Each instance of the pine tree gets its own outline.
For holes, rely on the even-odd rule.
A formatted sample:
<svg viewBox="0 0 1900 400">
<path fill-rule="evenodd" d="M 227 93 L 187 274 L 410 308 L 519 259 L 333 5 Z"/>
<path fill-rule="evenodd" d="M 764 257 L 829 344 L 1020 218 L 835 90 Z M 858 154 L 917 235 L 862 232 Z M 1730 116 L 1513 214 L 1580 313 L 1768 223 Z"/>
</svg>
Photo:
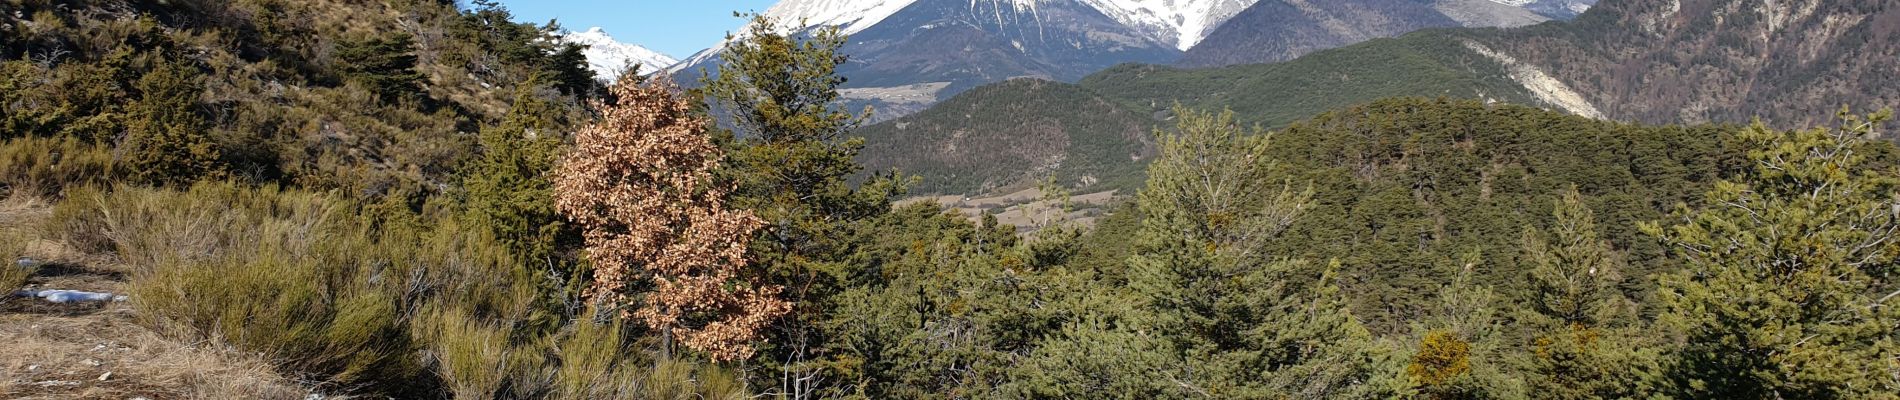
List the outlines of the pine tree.
<svg viewBox="0 0 1900 400">
<path fill-rule="evenodd" d="M 551 175 L 558 160 L 562 138 L 550 130 L 557 126 L 561 111 L 553 104 L 534 95 L 533 91 L 541 86 L 530 81 L 518 89 L 513 107 L 501 124 L 484 128 L 480 134 L 481 155 L 468 170 L 463 184 L 467 191 L 469 212 L 477 224 L 494 230 L 496 236 L 529 260 L 548 261 L 554 254 L 564 225 L 558 212 L 554 211 Z"/>
<path fill-rule="evenodd" d="M 1259 131 L 1247 132 L 1237 128 L 1231 111 L 1215 115 L 1177 107 L 1177 132 L 1159 135 L 1160 155 L 1149 168 L 1148 186 L 1137 195 L 1140 212 L 1146 216 L 1135 239 L 1136 254 L 1130 259 L 1130 288 L 1142 302 L 1143 328 L 1165 339 L 1161 351 L 1179 362 L 1178 386 L 1189 392 L 1218 397 L 1258 397 L 1275 395 L 1325 397 L 1355 379 L 1352 373 L 1319 373 L 1309 368 L 1354 368 L 1350 349 L 1340 349 L 1340 345 L 1369 335 L 1348 315 L 1324 271 L 1307 263 L 1263 252 L 1306 208 L 1312 193 L 1273 178 L 1272 161 L 1266 158 L 1268 135 Z"/>
<path fill-rule="evenodd" d="M 607 308 L 623 308 L 621 313 L 718 361 L 741 360 L 754 354 L 753 343 L 765 328 L 791 307 L 776 297 L 781 288 L 759 282 L 744 273 L 749 262 L 747 246 L 763 223 L 750 212 L 730 209 L 724 204 L 725 190 L 713 182 L 713 171 L 721 161 L 721 154 L 705 132 L 710 123 L 691 114 L 691 103 L 679 97 L 666 78 L 644 85 L 625 79 L 612 88 L 615 104 L 597 104 L 602 119 L 575 134 L 575 148 L 558 166 L 554 187 L 556 208 L 584 229 L 588 258 L 596 269 L 589 294 L 595 304 Z"/>
<path fill-rule="evenodd" d="M 1428 317 L 1412 324 L 1418 347 L 1404 373 L 1420 396 L 1430 399 L 1519 399 L 1527 396 L 1523 383 L 1510 369 L 1497 302 L 1499 298 L 1491 286 L 1478 281 L 1477 267 L 1483 264 L 1482 255 L 1472 250 L 1463 255 L 1458 262 L 1445 264 L 1453 269 L 1448 275 L 1453 279 L 1442 287 Z"/>
<path fill-rule="evenodd" d="M 544 74 L 548 75 L 554 87 L 564 94 L 584 98 L 592 96 L 598 91 L 601 85 L 596 78 L 596 74 L 590 69 L 584 51 L 585 47 L 577 44 L 567 43 L 559 46 L 545 61 Z M 637 71 L 628 71 L 629 76 L 638 76 Z"/>
<path fill-rule="evenodd" d="M 1664 360 L 1674 395 L 1686 398 L 1896 398 L 1900 390 L 1900 314 L 1900 284 L 1895 283 L 1900 245 L 1895 239 L 1900 226 L 1900 178 L 1894 170 L 1869 168 L 1877 127 L 1889 117 L 1888 112 L 1861 119 L 1843 112 L 1841 128 L 1776 132 L 1758 123 L 1740 133 L 1754 167 L 1732 181 L 1719 182 L 1706 196 L 1706 209 L 1680 210 L 1675 224 L 1644 223 L 1643 231 L 1661 238 L 1684 263 L 1684 271 L 1664 277 L 1660 297 L 1665 313 L 1661 319 L 1677 329 L 1685 343 Z"/>
<path fill-rule="evenodd" d="M 394 102 L 404 99 L 413 99 L 423 97 L 421 84 L 425 76 L 415 70 L 419 58 L 413 53 L 415 45 L 413 38 L 405 33 L 386 37 L 374 37 L 364 40 L 346 43 L 338 48 L 335 57 L 343 62 L 340 68 L 348 79 L 360 82 L 385 102 Z"/>
<path fill-rule="evenodd" d="M 1642 393 L 1639 373 L 1646 370 L 1631 329 L 1641 329 L 1632 303 L 1618 289 L 1624 264 L 1620 255 L 1604 240 L 1599 237 L 1593 213 L 1574 186 L 1563 192 L 1553 208 L 1554 223 L 1548 234 L 1534 228 L 1525 230 L 1523 265 L 1528 268 L 1529 296 L 1515 303 L 1521 305 L 1515 321 L 1523 331 L 1529 352 L 1526 375 L 1533 397 L 1554 399 L 1629 398 Z"/>
<path fill-rule="evenodd" d="M 838 51 L 846 38 L 833 27 L 803 36 L 786 35 L 771 19 L 755 15 L 748 36 L 728 47 L 716 77 L 703 77 L 705 94 L 735 131 L 726 175 L 738 185 L 732 196 L 733 206 L 755 212 L 766 224 L 752 248 L 769 282 L 786 287 L 785 296 L 798 307 L 775 332 L 780 349 L 763 363 L 787 373 L 773 383 L 793 383 L 779 390 L 797 396 L 810 393 L 819 367 L 806 362 L 830 357 L 819 324 L 834 306 L 827 300 L 841 290 L 840 281 L 850 273 L 851 226 L 889 211 L 891 201 L 902 192 L 894 179 L 876 176 L 857 186 L 850 181 L 862 168 L 854 159 L 863 147 L 862 139 L 845 136 L 865 118 L 841 110 L 837 88 L 845 81 L 835 71 L 846 59 Z"/>
</svg>

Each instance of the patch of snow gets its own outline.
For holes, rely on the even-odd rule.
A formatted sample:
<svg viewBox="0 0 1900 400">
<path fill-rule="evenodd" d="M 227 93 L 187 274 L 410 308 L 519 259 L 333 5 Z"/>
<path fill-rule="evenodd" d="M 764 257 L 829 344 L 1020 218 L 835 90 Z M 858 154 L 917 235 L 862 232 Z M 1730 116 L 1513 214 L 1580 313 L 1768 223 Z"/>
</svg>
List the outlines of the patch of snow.
<svg viewBox="0 0 1900 400">
<path fill-rule="evenodd" d="M 620 42 L 599 27 L 594 27 L 584 32 L 572 32 L 562 36 L 565 42 L 577 44 L 587 47 L 582 53 L 587 57 L 591 69 L 600 77 L 608 81 L 618 80 L 619 75 L 631 67 L 639 64 L 641 73 L 649 73 L 673 66 L 678 60 L 656 51 L 637 45 Z"/>
<path fill-rule="evenodd" d="M 1189 49 L 1200 42 L 1218 26 L 1243 10 L 1255 4 L 1260 0 L 1079 0 L 1123 24 L 1142 29 L 1157 39 L 1173 43 L 1181 50 Z"/>
<path fill-rule="evenodd" d="M 126 300 L 125 296 L 114 295 L 110 293 L 89 292 L 72 290 L 42 290 L 36 291 L 23 290 L 13 293 L 17 296 L 43 298 L 50 302 L 59 303 L 122 301 Z"/>
</svg>

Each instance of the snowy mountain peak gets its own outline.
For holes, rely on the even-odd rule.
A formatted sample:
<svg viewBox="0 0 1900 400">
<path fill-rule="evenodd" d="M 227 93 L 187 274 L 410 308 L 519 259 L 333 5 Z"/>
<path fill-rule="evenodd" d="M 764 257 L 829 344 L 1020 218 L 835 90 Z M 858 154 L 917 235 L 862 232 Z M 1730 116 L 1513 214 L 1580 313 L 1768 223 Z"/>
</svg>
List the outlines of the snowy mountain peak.
<svg viewBox="0 0 1900 400">
<path fill-rule="evenodd" d="M 872 26 L 915 2 L 917 0 L 786 0 L 776 4 L 763 13 L 768 16 L 784 24 L 789 28 L 795 30 L 819 26 L 838 26 L 846 34 L 851 34 Z"/>
<path fill-rule="evenodd" d="M 1149 31 L 1156 38 L 1176 45 L 1178 49 L 1185 50 L 1197 44 L 1216 27 L 1236 14 L 1258 2 L 1260 0 L 1080 0 L 1122 23 Z"/>
<path fill-rule="evenodd" d="M 640 72 L 649 73 L 677 64 L 678 60 L 653 50 L 637 45 L 617 41 L 600 27 L 593 27 L 583 32 L 570 32 L 563 37 L 566 42 L 578 44 L 588 48 L 582 52 L 589 60 L 590 67 L 598 76 L 609 81 L 617 80 L 621 73 L 635 65 L 640 65 Z"/>
<path fill-rule="evenodd" d="M 1124 24 L 1142 29 L 1156 39 L 1171 43 L 1184 50 L 1197 43 L 1222 22 L 1260 0 L 1070 0 L 1089 6 Z M 821 26 L 838 26 L 844 34 L 856 33 L 872 26 L 918 1 L 914 0 L 784 0 L 765 11 L 764 15 L 786 22 L 787 28 L 794 31 Z M 995 3 L 1009 3 L 1018 10 L 1034 10 L 1039 3 L 1060 0 L 969 0 L 973 8 L 980 2 Z"/>
</svg>

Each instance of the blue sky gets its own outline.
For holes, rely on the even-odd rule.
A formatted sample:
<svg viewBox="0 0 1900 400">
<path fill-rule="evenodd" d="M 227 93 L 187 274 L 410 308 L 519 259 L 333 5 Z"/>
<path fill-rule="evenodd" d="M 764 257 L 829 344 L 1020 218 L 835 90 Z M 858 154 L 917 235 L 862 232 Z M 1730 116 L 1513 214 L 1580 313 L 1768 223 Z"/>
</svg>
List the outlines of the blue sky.
<svg viewBox="0 0 1900 400">
<path fill-rule="evenodd" d="M 602 27 L 619 41 L 641 45 L 677 58 L 683 58 L 720 42 L 725 34 L 742 26 L 745 21 L 731 16 L 734 11 L 765 11 L 775 0 L 500 0 L 521 22 L 543 23 L 554 18 L 567 30 L 582 31 L 594 26 Z"/>
</svg>

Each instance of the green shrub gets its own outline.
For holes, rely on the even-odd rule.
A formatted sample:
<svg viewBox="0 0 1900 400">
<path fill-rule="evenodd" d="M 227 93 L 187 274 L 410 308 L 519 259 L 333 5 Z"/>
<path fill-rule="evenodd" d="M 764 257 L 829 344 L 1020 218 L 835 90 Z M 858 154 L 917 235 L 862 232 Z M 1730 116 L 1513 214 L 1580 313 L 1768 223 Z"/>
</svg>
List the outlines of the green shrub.
<svg viewBox="0 0 1900 400">
<path fill-rule="evenodd" d="M 52 222 L 81 251 L 105 247 L 129 267 L 132 277 L 128 293 L 150 323 L 196 337 L 220 339 L 242 348 L 267 353 L 295 371 L 351 383 L 418 375 L 403 328 L 402 308 L 409 294 L 398 289 L 415 266 L 376 256 L 379 250 L 415 248 L 411 246 L 379 246 L 378 237 L 357 218 L 351 203 L 308 193 L 282 191 L 274 188 L 250 189 L 230 184 L 205 183 L 184 192 L 124 187 L 108 192 L 78 191 L 56 208 Z"/>
<path fill-rule="evenodd" d="M 134 173 L 144 182 L 158 184 L 185 184 L 201 179 L 215 177 L 221 170 L 219 146 L 210 138 L 208 125 L 198 110 L 198 99 L 204 91 L 199 71 L 194 67 L 180 63 L 165 63 L 142 77 L 137 84 L 141 98 L 129 107 L 130 118 L 124 140 L 120 144 L 123 158 Z"/>
</svg>

